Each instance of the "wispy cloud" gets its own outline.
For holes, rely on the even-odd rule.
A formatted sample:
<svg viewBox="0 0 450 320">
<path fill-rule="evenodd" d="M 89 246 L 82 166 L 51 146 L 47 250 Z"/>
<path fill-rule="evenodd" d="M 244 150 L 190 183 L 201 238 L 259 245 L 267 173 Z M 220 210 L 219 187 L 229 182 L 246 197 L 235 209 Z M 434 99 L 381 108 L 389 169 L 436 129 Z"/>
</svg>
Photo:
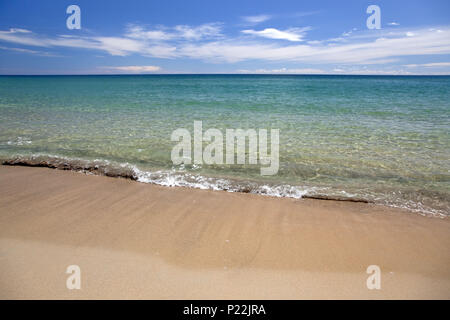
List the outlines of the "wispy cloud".
<svg viewBox="0 0 450 320">
<path fill-rule="evenodd" d="M 30 32 L 19 32 L 14 29 L 7 31 L 0 31 L 0 40 L 28 46 L 43 47 L 61 47 L 87 49 L 105 51 L 110 54 L 116 56 L 125 56 L 133 53 L 137 53 L 145 56 L 149 56 L 165 58 L 170 58 L 174 56 L 175 47 L 165 44 L 157 45 L 150 45 L 144 41 L 133 39 L 126 37 L 100 37 L 92 36 L 88 37 L 78 36 L 60 35 L 52 38 L 40 35 Z"/>
<path fill-rule="evenodd" d="M 247 16 L 242 17 L 243 20 L 248 24 L 254 25 L 255 24 L 261 23 L 265 21 L 269 20 L 273 17 L 272 16 L 264 14 L 261 15 Z"/>
<path fill-rule="evenodd" d="M 0 50 L 6 50 L 11 51 L 28 54 L 36 55 L 41 56 L 54 57 L 59 56 L 48 52 L 32 50 L 23 48 L 9 47 L 0 46 Z"/>
<path fill-rule="evenodd" d="M 450 62 L 438 62 L 436 63 L 415 64 L 410 64 L 404 65 L 409 68 L 425 67 L 429 68 L 430 67 L 450 67 Z"/>
<path fill-rule="evenodd" d="M 99 36 L 73 36 L 61 35 L 49 37 L 21 29 L 12 29 L 0 32 L 0 40 L 25 46 L 50 48 L 59 47 L 95 50 L 105 52 L 117 56 L 126 56 L 132 54 L 160 58 L 179 58 L 198 59 L 216 62 L 236 62 L 249 60 L 299 62 L 309 64 L 384 64 L 391 63 L 402 57 L 422 55 L 437 55 L 450 54 L 450 27 L 413 29 L 387 28 L 374 32 L 363 31 L 353 32 L 340 41 L 333 39 L 316 41 L 312 38 L 302 43 L 291 43 L 303 41 L 308 28 L 295 28 L 284 30 L 270 28 L 258 31 L 254 30 L 242 30 L 241 36 L 225 36 L 221 34 L 221 25 L 216 23 L 197 26 L 176 26 L 171 28 L 163 27 L 152 29 L 136 26 L 129 26 L 123 35 L 113 37 Z"/>
<path fill-rule="evenodd" d="M 332 74 L 336 74 L 357 75 L 413 75 L 413 73 L 411 72 L 400 69 L 389 69 L 385 70 L 369 69 L 335 69 L 330 73 Z"/>
<path fill-rule="evenodd" d="M 282 31 L 274 28 L 267 28 L 263 30 L 258 31 L 249 29 L 240 31 L 245 34 L 253 35 L 266 38 L 273 39 L 286 40 L 296 42 L 303 41 L 302 37 L 303 38 L 306 31 L 311 29 L 307 27 L 305 28 L 293 28 L 286 30 Z"/>
<path fill-rule="evenodd" d="M 396 22 L 391 22 L 389 23 L 388 24 L 388 25 L 393 26 L 399 26 L 400 24 Z"/>
<path fill-rule="evenodd" d="M 274 43 L 265 43 L 237 41 L 228 41 L 214 42 L 198 45 L 191 45 L 179 49 L 182 54 L 192 57 L 222 60 L 232 62 L 254 59 L 274 61 L 299 61 L 307 63 L 332 63 L 369 64 L 384 63 L 388 60 L 402 56 L 445 54 L 450 54 L 450 29 L 442 29 L 441 32 L 425 30 L 416 30 L 413 37 L 406 36 L 406 32 L 390 35 L 377 33 L 375 37 L 361 40 L 349 38 L 346 43 L 329 43 L 325 42 L 317 44 L 282 45 Z"/>
<path fill-rule="evenodd" d="M 159 71 L 162 69 L 158 66 L 106 66 L 104 67 L 100 67 L 100 69 L 104 69 L 123 73 L 150 73 Z"/>
<path fill-rule="evenodd" d="M 310 68 L 281 68 L 277 69 L 259 69 L 251 70 L 241 69 L 237 71 L 238 73 L 249 74 L 324 74 L 327 72 L 325 71 L 320 69 Z"/>
<path fill-rule="evenodd" d="M 344 37 L 347 37 L 353 34 L 353 32 L 357 31 L 357 28 L 353 28 L 352 30 L 342 33 L 343 38 Z"/>
<path fill-rule="evenodd" d="M 205 24 L 195 27 L 184 25 L 175 26 L 175 30 L 181 35 L 181 37 L 187 40 L 198 40 L 208 38 L 213 38 L 221 36 L 221 24 L 217 23 L 211 23 L 209 24 Z"/>
<path fill-rule="evenodd" d="M 154 29 L 147 29 L 141 26 L 135 25 L 129 25 L 125 36 L 130 38 L 144 40 L 166 41 L 171 40 L 185 40 L 196 41 L 204 39 L 208 39 L 221 37 L 222 23 L 208 23 L 197 26 L 179 25 L 172 28 L 162 27 Z"/>
<path fill-rule="evenodd" d="M 9 32 L 10 31 L 12 33 L 31 33 L 31 31 L 26 29 L 16 28 L 10 28 Z"/>
<path fill-rule="evenodd" d="M 134 25 L 130 25 L 125 36 L 135 39 L 148 40 L 165 41 L 173 39 L 175 35 L 169 32 L 162 30 L 158 29 L 154 30 L 149 30 L 142 28 L 144 27 Z"/>
<path fill-rule="evenodd" d="M 414 73 L 400 69 L 394 69 L 382 70 L 362 68 L 335 68 L 327 70 L 323 69 L 309 68 L 281 68 L 277 69 L 261 69 L 249 70 L 243 69 L 237 70 L 237 73 L 248 74 L 340 74 L 363 75 L 410 75 Z"/>
</svg>

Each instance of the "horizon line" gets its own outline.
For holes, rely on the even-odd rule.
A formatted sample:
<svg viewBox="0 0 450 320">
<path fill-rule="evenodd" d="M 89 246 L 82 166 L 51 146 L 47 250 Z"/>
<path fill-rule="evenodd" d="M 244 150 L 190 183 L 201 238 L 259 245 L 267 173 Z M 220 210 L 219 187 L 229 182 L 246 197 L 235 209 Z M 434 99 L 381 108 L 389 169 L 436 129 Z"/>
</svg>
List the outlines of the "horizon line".
<svg viewBox="0 0 450 320">
<path fill-rule="evenodd" d="M 269 76 L 398 76 L 402 77 L 406 76 L 450 76 L 450 72 L 449 74 L 356 74 L 344 73 L 340 74 L 334 73 L 322 73 L 318 74 L 314 73 L 294 73 L 290 74 L 274 73 L 117 73 L 105 74 L 87 73 L 85 74 L 0 74 L 0 76 L 147 76 L 151 75 L 156 76 L 179 75 L 236 75 Z"/>
</svg>

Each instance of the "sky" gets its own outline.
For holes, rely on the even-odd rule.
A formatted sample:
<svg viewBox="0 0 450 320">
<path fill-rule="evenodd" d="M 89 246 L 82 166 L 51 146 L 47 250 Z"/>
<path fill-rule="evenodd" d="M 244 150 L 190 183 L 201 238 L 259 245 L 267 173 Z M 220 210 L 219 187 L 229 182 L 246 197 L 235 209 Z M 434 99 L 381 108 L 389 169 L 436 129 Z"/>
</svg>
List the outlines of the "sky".
<svg viewBox="0 0 450 320">
<path fill-rule="evenodd" d="M 61 0 L 0 0 L 0 74 L 143 74 L 214 73 L 289 74 L 389 74 L 397 75 L 424 74 L 450 75 L 450 0 L 401 0 L 375 1 L 353 0 L 333 1 L 317 0 L 313 1 L 221 0 L 190 1 L 182 0 L 108 0 L 69 1 Z M 367 22 L 374 12 L 366 13 L 369 5 L 377 5 L 380 10 L 380 28 L 368 29 Z M 67 20 L 71 21 L 72 11 L 66 12 L 70 4 L 80 7 L 80 29 L 68 29 Z"/>
</svg>

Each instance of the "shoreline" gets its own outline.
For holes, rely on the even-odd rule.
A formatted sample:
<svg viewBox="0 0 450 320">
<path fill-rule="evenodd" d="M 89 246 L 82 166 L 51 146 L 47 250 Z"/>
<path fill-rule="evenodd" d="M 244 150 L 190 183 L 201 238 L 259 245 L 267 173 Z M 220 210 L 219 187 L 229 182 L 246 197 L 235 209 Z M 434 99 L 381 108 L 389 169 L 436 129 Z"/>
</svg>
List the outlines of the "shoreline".
<svg viewBox="0 0 450 320">
<path fill-rule="evenodd" d="M 108 170 L 106 166 L 90 165 L 73 164 L 66 161 L 61 161 L 55 162 L 43 160 L 32 159 L 22 159 L 18 158 L 18 159 L 3 160 L 1 165 L 6 166 L 31 167 L 45 168 L 89 174 L 114 178 L 122 178 L 134 181 L 139 182 L 139 177 L 131 170 L 127 168 L 120 171 L 114 169 Z M 306 199 L 326 200 L 337 201 L 359 202 L 364 203 L 375 203 L 367 199 L 348 197 L 343 197 L 327 195 L 310 195 L 306 194 L 301 196 L 301 198 Z M 253 193 L 248 189 L 239 189 L 231 192 L 246 193 Z M 230 191 L 226 189 L 222 189 L 220 190 L 213 190 L 216 191 Z M 156 183 L 152 183 L 150 184 L 159 185 Z M 183 186 L 174 186 L 177 187 L 185 187 Z M 271 196 L 269 193 L 267 196 Z M 284 198 L 283 196 L 278 198 Z"/>
<path fill-rule="evenodd" d="M 173 188 L 150 184 L 136 183 L 128 179 L 109 179 L 105 176 L 80 174 L 76 172 L 39 168 L 0 166 L 0 205 L 3 209 L 0 215 L 0 253 L 2 269 L 0 299 L 82 298 L 235 299 L 273 299 L 332 298 L 336 299 L 425 298 L 450 299 L 450 220 L 423 216 L 403 210 L 372 204 L 342 201 L 264 197 L 254 194 L 222 192 L 185 188 Z M 67 265 L 78 264 L 82 271 L 82 290 L 68 290 L 65 286 Z M 382 271 L 382 290 L 368 290 L 366 286 L 368 265 L 379 265 Z"/>
</svg>

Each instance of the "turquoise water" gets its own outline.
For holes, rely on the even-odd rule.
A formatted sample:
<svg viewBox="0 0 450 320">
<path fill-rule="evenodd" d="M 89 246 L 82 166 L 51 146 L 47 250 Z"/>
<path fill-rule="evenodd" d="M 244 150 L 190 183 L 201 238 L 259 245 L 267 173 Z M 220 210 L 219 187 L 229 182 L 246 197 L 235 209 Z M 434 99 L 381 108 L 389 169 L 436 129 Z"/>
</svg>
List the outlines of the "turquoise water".
<svg viewBox="0 0 450 320">
<path fill-rule="evenodd" d="M 450 215 L 450 77 L 346 76 L 193 75 L 150 75 L 142 76 L 0 76 L 0 159 L 39 157 L 52 160 L 77 161 L 135 170 L 142 182 L 218 189 L 241 190 L 278 196 L 300 197 L 304 195 L 318 195 L 364 199 L 391 206 L 404 207 L 416 212 L 441 216 Z M 172 131 L 184 127 L 193 133 L 193 120 L 202 120 L 204 130 L 211 128 L 224 129 L 280 129 L 280 169 L 275 176 L 260 176 L 260 165 L 173 166 L 170 157 L 174 143 L 170 138 Z"/>
</svg>

